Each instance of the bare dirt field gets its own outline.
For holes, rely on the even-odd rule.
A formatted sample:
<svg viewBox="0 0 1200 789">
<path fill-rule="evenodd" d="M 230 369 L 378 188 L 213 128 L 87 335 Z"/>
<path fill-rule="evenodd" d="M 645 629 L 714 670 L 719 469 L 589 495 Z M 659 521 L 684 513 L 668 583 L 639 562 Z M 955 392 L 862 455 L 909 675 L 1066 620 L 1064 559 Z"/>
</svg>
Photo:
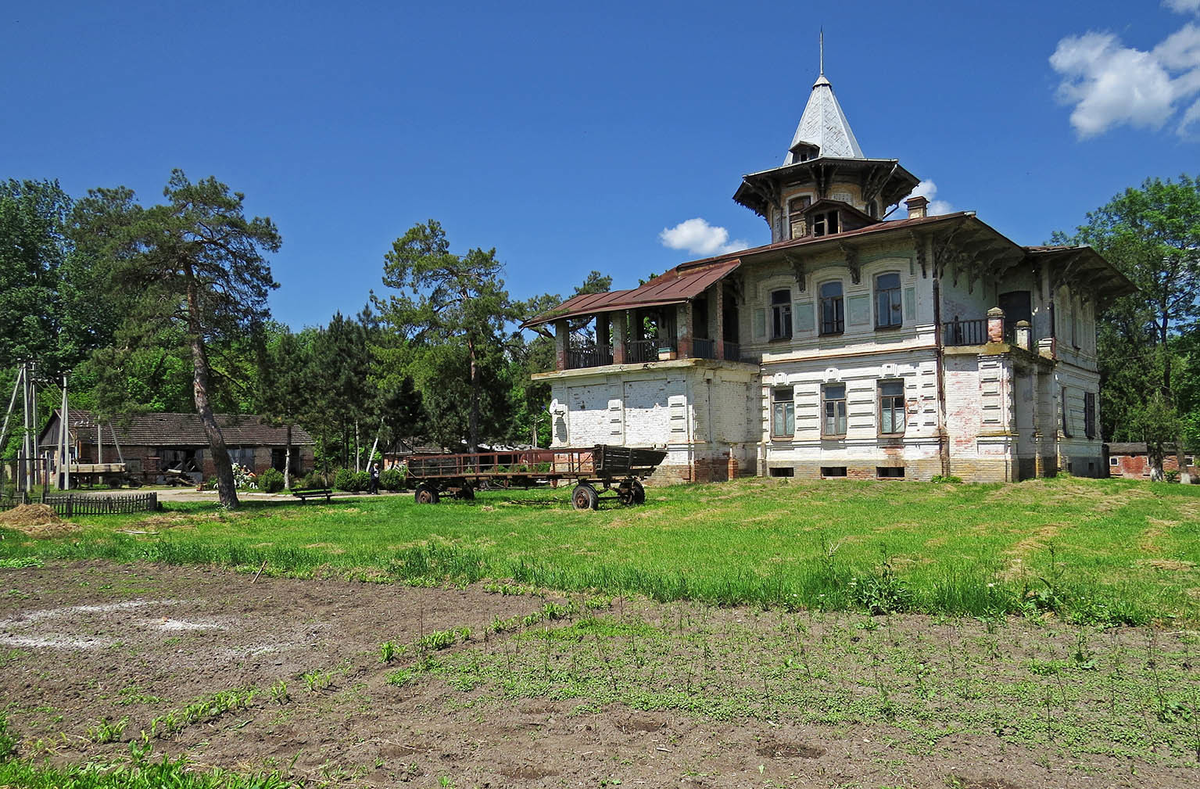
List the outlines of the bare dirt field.
<svg viewBox="0 0 1200 789">
<path fill-rule="evenodd" d="M 1042 623 L 779 612 L 590 598 L 556 599 L 509 587 L 445 589 L 262 577 L 213 569 L 89 562 L 0 571 L 0 704 L 21 741 L 18 756 L 73 762 L 122 760 L 133 743 L 149 742 L 155 754 L 186 755 L 196 764 L 250 772 L 275 770 L 307 785 L 460 787 L 966 787 L 998 789 L 1121 786 L 1191 787 L 1199 784 L 1200 724 L 1194 634 L 1157 629 L 1092 630 Z M 397 654 L 384 663 L 380 644 L 391 641 Z"/>
</svg>

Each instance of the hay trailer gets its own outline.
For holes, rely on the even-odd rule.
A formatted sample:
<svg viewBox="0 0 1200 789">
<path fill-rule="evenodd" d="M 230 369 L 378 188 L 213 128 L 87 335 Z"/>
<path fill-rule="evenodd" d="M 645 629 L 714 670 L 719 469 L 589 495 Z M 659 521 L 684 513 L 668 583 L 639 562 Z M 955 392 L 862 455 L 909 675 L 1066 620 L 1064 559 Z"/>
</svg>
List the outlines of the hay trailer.
<svg viewBox="0 0 1200 789">
<path fill-rule="evenodd" d="M 599 444 L 588 448 L 537 449 L 460 454 L 420 455 L 411 457 L 407 464 L 408 478 L 416 483 L 414 498 L 418 504 L 436 504 L 442 494 L 448 493 L 459 499 L 472 500 L 477 490 L 496 488 L 527 488 L 548 484 L 555 487 L 564 482 L 575 484 L 570 497 L 572 505 L 576 510 L 597 509 L 602 494 L 611 492 L 622 506 L 642 504 L 646 495 L 641 481 L 649 476 L 666 456 L 665 450 L 633 448 Z"/>
</svg>

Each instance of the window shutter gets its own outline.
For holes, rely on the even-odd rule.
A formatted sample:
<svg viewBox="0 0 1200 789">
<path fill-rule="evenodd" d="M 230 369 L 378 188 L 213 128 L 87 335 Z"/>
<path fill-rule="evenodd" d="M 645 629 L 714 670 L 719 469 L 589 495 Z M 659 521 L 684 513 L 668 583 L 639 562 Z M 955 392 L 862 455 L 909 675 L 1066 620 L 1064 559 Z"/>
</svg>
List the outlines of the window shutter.
<svg viewBox="0 0 1200 789">
<path fill-rule="evenodd" d="M 905 289 L 904 294 L 904 319 L 910 321 L 916 319 L 915 294 L 915 289 L 911 287 Z"/>
<path fill-rule="evenodd" d="M 754 311 L 754 335 L 755 339 L 765 339 L 766 335 L 766 310 L 763 308 L 756 308 Z"/>
</svg>

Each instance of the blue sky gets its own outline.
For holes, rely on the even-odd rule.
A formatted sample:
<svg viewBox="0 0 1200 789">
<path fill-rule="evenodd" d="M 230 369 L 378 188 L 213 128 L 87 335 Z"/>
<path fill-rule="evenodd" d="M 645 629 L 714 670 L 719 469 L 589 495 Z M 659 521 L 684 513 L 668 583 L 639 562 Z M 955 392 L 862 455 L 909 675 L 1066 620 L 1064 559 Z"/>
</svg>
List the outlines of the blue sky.
<svg viewBox="0 0 1200 789">
<path fill-rule="evenodd" d="M 569 292 L 592 268 L 610 274 L 621 288 L 720 245 L 720 231 L 694 238 L 691 250 L 666 248 L 661 231 L 695 217 L 752 246 L 768 241 L 767 224 L 730 200 L 742 174 L 781 164 L 817 72 L 817 27 L 826 29 L 826 71 L 866 156 L 894 158 L 935 187 L 939 208 L 967 209 L 1022 244 L 1043 243 L 1055 229 L 1071 229 L 1112 195 L 1147 178 L 1200 174 L 1200 0 L 970 3 L 957 2 L 831 4 L 826 12 L 794 3 L 381 3 L 70 3 L 49 1 L 8 5 L 0 16 L 0 178 L 57 178 L 72 195 L 96 186 L 128 185 L 147 203 L 157 201 L 173 166 L 195 179 L 212 175 L 247 195 L 248 213 L 271 216 L 285 239 L 271 266 L 282 287 L 271 297 L 275 316 L 295 327 L 324 324 L 336 310 L 355 313 L 380 284 L 383 255 L 409 226 L 433 217 L 444 223 L 454 250 L 496 247 L 513 296 Z"/>
</svg>

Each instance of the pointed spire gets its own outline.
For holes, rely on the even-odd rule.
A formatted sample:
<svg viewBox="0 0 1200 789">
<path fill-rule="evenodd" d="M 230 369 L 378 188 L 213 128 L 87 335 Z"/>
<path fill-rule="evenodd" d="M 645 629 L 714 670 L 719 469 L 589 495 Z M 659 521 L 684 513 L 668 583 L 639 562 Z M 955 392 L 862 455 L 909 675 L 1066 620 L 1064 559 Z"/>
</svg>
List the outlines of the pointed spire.
<svg viewBox="0 0 1200 789">
<path fill-rule="evenodd" d="M 824 74 L 824 40 L 822 27 L 819 37 L 819 75 L 815 83 L 785 159 L 784 165 L 792 164 L 819 156 L 843 158 L 865 158 L 863 153 L 835 96 L 831 84 Z M 798 144 L 802 148 L 809 146 L 807 151 L 797 150 Z"/>
</svg>

